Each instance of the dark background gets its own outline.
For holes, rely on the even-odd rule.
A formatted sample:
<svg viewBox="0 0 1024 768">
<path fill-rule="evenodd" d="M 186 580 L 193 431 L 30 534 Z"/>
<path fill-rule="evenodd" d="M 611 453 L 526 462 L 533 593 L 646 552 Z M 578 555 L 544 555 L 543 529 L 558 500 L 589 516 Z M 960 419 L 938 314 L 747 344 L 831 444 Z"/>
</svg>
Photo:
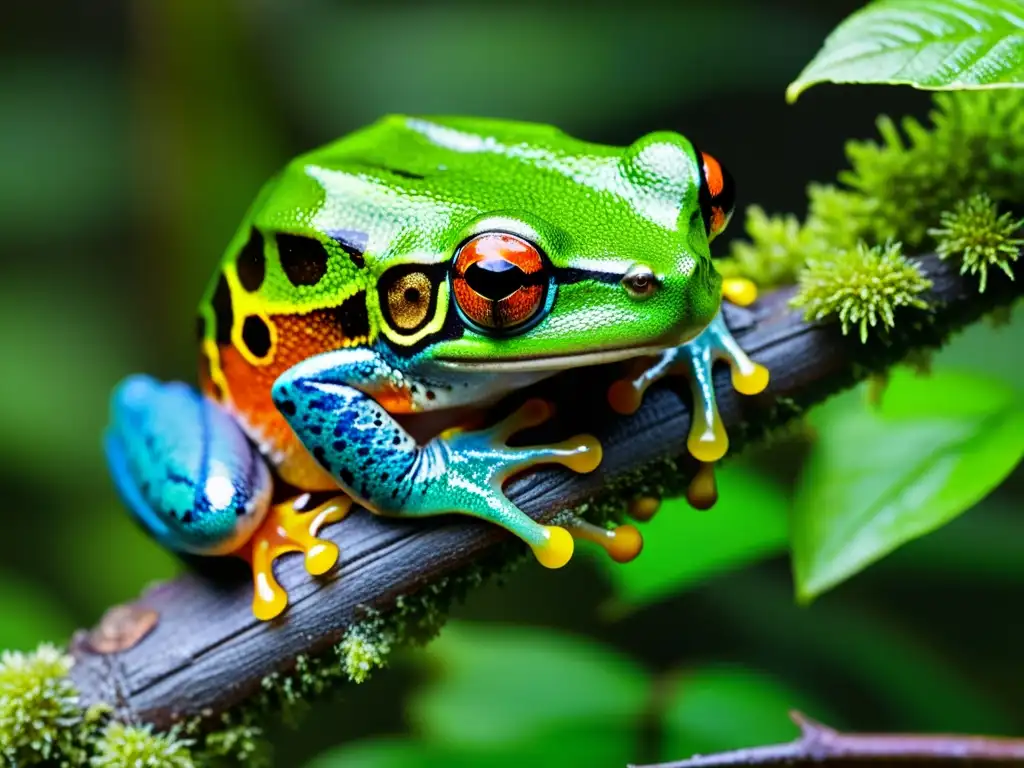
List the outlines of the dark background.
<svg viewBox="0 0 1024 768">
<path fill-rule="evenodd" d="M 0 34 L 0 353 L 0 480 L 4 526 L 0 541 L 0 647 L 29 648 L 42 638 L 60 641 L 117 601 L 133 598 L 147 582 L 174 574 L 179 564 L 136 530 L 113 497 L 99 446 L 109 390 L 129 371 L 193 380 L 193 310 L 223 248 L 261 182 L 290 157 L 390 112 L 474 114 L 550 122 L 589 140 L 623 145 L 654 129 L 680 130 L 722 161 L 738 181 L 741 207 L 755 201 L 771 211 L 804 212 L 806 183 L 831 180 L 844 163 L 843 139 L 872 137 L 877 113 L 925 115 L 930 97 L 908 88 L 819 86 L 789 107 L 782 93 L 837 22 L 861 3 L 806 0 L 525 4 L 474 2 L 369 3 L 200 0 L 90 2 L 6 3 Z M 1019 471 L 982 505 L 932 537 L 915 542 L 806 608 L 794 603 L 787 558 L 781 555 L 703 580 L 620 621 L 608 621 L 600 609 L 611 592 L 603 564 L 584 556 L 557 574 L 527 564 L 505 586 L 480 589 L 457 614 L 463 620 L 551 628 L 614 647 L 651 671 L 682 670 L 712 662 L 739 665 L 782 681 L 836 724 L 856 729 L 1022 731 L 1021 588 L 1024 577 L 1024 481 Z M 405 695 L 425 678 L 419 655 L 364 686 L 345 690 L 340 702 L 320 707 L 300 730 L 277 733 L 278 765 L 299 765 L 328 745 L 406 731 Z M 1019 319 L 1000 335 L 981 328 L 946 358 L 978 369 L 1020 335 Z M 799 443 L 769 470 L 788 484 L 799 460 Z M 783 711 L 763 715 L 772 734 L 790 735 Z M 727 698 L 706 712 L 727 725 L 735 702 Z M 744 744 L 750 729 L 725 727 L 724 746 Z M 658 756 L 650 733 L 634 758 Z M 479 710 L 487 712 L 489 685 L 481 678 Z M 741 214 L 717 248 L 743 231 Z"/>
</svg>

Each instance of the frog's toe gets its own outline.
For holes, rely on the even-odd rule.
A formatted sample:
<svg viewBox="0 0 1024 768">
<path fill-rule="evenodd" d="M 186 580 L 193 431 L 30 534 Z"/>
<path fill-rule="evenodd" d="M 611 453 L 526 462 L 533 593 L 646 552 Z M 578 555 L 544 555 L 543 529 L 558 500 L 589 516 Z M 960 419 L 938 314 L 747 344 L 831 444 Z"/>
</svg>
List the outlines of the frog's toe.
<svg viewBox="0 0 1024 768">
<path fill-rule="evenodd" d="M 509 477 L 540 464 L 555 463 L 560 464 L 580 473 L 588 473 L 597 468 L 602 458 L 602 448 L 598 440 L 590 435 L 578 435 L 558 443 L 543 446 L 511 447 L 506 445 L 508 439 L 522 430 L 540 425 L 552 417 L 554 411 L 550 403 L 539 399 L 531 399 L 510 415 L 490 428 L 474 432 L 457 433 L 446 439 L 451 450 L 471 454 L 489 454 L 494 468 L 493 481 L 499 489 Z"/>
<path fill-rule="evenodd" d="M 629 501 L 627 508 L 627 514 L 634 519 L 641 522 L 646 522 L 651 520 L 657 513 L 660 507 L 661 499 L 654 496 L 639 496 Z"/>
<path fill-rule="evenodd" d="M 635 559 L 641 553 L 643 546 L 643 539 L 639 530 L 633 525 L 620 525 L 610 529 L 595 525 L 580 518 L 575 518 L 564 525 L 573 538 L 586 540 L 600 546 L 617 563 L 627 563 Z"/>
<path fill-rule="evenodd" d="M 569 531 L 564 528 L 556 526 L 538 526 L 543 532 L 539 540 L 528 542 L 537 561 L 546 568 L 557 569 L 562 567 L 569 562 L 574 552 L 574 544 L 573 537 Z"/>
<path fill-rule="evenodd" d="M 284 554 L 295 552 L 304 553 L 307 572 L 317 576 L 324 574 L 334 567 L 340 554 L 337 545 L 318 536 L 323 526 L 343 519 L 351 509 L 352 499 L 342 493 L 330 492 L 314 494 L 307 493 L 272 506 L 263 522 L 238 554 L 251 564 L 254 584 L 253 613 L 260 620 L 270 620 L 281 614 L 288 604 L 288 594 L 275 578 L 273 570 L 276 560 Z"/>
<path fill-rule="evenodd" d="M 111 401 L 111 420 L 104 437 L 104 447 L 115 486 L 131 512 L 151 535 L 172 550 L 194 554 L 213 555 L 230 553 L 246 542 L 262 521 L 269 505 L 272 487 L 271 475 L 261 457 L 228 413 L 182 382 L 162 383 L 146 376 L 131 376 L 116 388 Z"/>
<path fill-rule="evenodd" d="M 744 307 L 751 305 L 756 301 L 758 294 L 758 290 L 756 284 L 747 278 L 737 277 L 730 278 L 724 278 L 722 284 L 722 293 L 724 298 L 734 304 Z"/>
</svg>

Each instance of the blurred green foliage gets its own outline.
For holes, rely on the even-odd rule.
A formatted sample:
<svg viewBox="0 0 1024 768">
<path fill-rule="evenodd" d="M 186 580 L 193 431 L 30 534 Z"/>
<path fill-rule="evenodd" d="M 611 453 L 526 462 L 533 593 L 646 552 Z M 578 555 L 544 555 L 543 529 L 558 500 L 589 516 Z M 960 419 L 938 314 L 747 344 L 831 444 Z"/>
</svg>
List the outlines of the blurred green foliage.
<svg viewBox="0 0 1024 768">
<path fill-rule="evenodd" d="M 812 598 L 911 539 L 934 530 L 973 506 L 1008 476 L 1024 455 L 1024 403 L 1011 385 L 985 376 L 944 372 L 925 376 L 900 369 L 888 381 L 877 405 L 865 407 L 862 392 L 833 398 L 814 411 L 810 420 L 817 434 L 802 473 L 792 508 L 792 547 L 797 591 L 802 598 Z"/>
<path fill-rule="evenodd" d="M 0 424 L 5 533 L 0 542 L 0 648 L 28 648 L 40 640 L 65 641 L 73 627 L 94 622 L 105 608 L 182 567 L 135 528 L 112 494 L 98 444 L 109 390 L 121 376 L 139 369 L 168 379 L 193 377 L 192 314 L 208 276 L 259 184 L 290 156 L 390 111 L 463 112 L 551 121 L 593 140 L 622 143 L 661 127 L 685 132 L 722 159 L 739 181 L 742 202 L 802 214 L 806 182 L 835 178 L 845 138 L 872 136 L 877 113 L 923 115 L 928 99 L 909 90 L 816 89 L 786 108 L 784 86 L 856 2 L 699 2 L 521 4 L 431 0 L 420 4 L 242 0 L 94 4 L 64 0 L 58 7 L 26 4 L 10 9 L 0 61 L 0 236 L 5 265 L 0 286 Z M 793 705 L 836 726 L 877 730 L 1024 731 L 1023 627 L 1012 615 L 1024 582 L 1024 477 L 1009 447 L 1024 395 L 1024 313 L 1017 309 L 1008 326 L 973 326 L 934 358 L 932 379 L 895 375 L 879 409 L 860 388 L 811 414 L 818 439 L 797 432 L 722 468 L 720 506 L 703 513 L 671 500 L 648 526 L 646 553 L 625 568 L 587 556 L 558 574 L 524 566 L 505 587 L 487 586 L 471 596 L 436 643 L 313 712 L 298 731 L 278 726 L 276 766 L 405 766 L 443 759 L 448 765 L 617 765 L 793 737 L 784 711 Z M 796 541 L 796 583 L 801 594 L 816 594 L 879 557 L 878 563 L 802 607 L 796 604 L 786 544 Z M 970 511 L 924 539 L 912 540 L 976 503 Z M 915 513 L 889 526 L 897 502 Z"/>
</svg>

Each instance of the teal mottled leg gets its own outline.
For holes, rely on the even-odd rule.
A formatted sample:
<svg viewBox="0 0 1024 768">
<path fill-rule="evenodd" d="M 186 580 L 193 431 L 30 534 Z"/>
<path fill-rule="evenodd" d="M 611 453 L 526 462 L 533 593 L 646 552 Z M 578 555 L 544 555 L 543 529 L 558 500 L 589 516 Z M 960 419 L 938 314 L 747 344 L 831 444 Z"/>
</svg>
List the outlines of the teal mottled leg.
<svg viewBox="0 0 1024 768">
<path fill-rule="evenodd" d="M 531 401 L 495 426 L 480 431 L 446 433 L 421 446 L 371 396 L 349 385 L 355 380 L 368 389 L 398 386 L 399 380 L 373 350 L 355 349 L 326 353 L 300 363 L 279 378 L 273 388 L 273 400 L 309 451 L 348 493 L 373 512 L 387 516 L 422 517 L 454 512 L 474 516 L 500 525 L 527 543 L 544 566 L 556 568 L 566 564 L 574 549 L 571 534 L 561 527 L 540 525 L 508 501 L 501 487 L 512 474 L 542 463 L 560 463 L 582 473 L 594 470 L 601 459 L 600 446 L 594 438 L 583 435 L 552 446 L 510 447 L 505 443 L 514 433 L 546 421 L 551 411 L 542 401 Z"/>
</svg>

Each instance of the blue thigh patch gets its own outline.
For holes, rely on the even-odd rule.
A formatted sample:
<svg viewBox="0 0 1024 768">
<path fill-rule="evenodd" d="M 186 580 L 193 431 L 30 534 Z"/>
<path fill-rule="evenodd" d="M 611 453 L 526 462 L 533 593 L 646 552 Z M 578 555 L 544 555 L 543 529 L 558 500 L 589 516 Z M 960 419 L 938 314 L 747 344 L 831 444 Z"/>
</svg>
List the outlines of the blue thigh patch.
<svg viewBox="0 0 1024 768">
<path fill-rule="evenodd" d="M 104 438 L 107 459 L 117 491 L 138 520 L 162 545 L 177 551 L 198 554 L 219 554 L 229 552 L 244 544 L 265 516 L 271 499 L 272 481 L 265 461 L 229 414 L 183 382 L 162 383 L 145 375 L 133 375 L 121 382 L 112 394 L 111 421 Z"/>
</svg>

